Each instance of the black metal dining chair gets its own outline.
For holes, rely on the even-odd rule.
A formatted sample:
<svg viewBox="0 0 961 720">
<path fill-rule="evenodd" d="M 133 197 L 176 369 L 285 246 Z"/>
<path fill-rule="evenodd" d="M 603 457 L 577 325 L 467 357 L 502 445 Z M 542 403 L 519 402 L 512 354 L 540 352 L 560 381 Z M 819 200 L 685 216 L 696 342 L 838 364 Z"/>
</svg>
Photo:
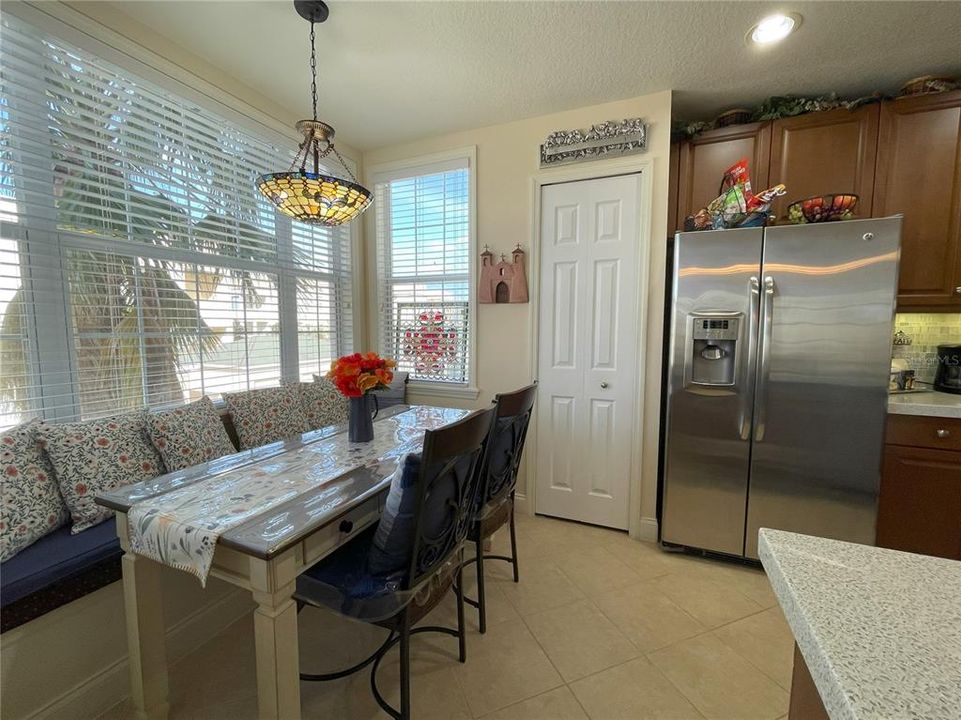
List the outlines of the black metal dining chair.
<svg viewBox="0 0 961 720">
<path fill-rule="evenodd" d="M 404 457 L 394 476 L 380 523 L 361 534 L 299 576 L 295 596 L 300 611 L 306 605 L 328 608 L 342 615 L 388 629 L 387 639 L 371 656 L 343 671 L 321 674 L 300 673 L 304 681 L 328 681 L 344 677 L 371 665 L 370 684 L 375 701 L 391 718 L 410 719 L 410 636 L 426 632 L 441 632 L 458 638 L 460 662 L 466 662 L 466 638 L 462 584 L 453 580 L 462 573 L 463 549 L 478 502 L 482 467 L 496 410 L 477 411 L 454 424 L 425 433 L 422 452 Z M 377 688 L 376 675 L 383 656 L 398 642 L 400 646 L 400 710 L 390 707 Z M 441 601 L 453 584 L 456 588 L 458 629 L 435 626 L 413 627 Z"/>
<path fill-rule="evenodd" d="M 515 518 L 515 497 L 517 477 L 537 388 L 536 382 L 517 391 L 495 395 L 496 415 L 482 472 L 480 501 L 467 538 L 474 543 L 475 555 L 464 564 L 476 563 L 477 599 L 464 597 L 465 602 L 478 609 L 480 633 L 486 633 L 486 609 L 484 567 L 485 560 L 503 560 L 511 563 L 514 583 L 519 581 Z M 486 540 L 509 522 L 511 555 L 484 554 L 484 546 Z"/>
</svg>

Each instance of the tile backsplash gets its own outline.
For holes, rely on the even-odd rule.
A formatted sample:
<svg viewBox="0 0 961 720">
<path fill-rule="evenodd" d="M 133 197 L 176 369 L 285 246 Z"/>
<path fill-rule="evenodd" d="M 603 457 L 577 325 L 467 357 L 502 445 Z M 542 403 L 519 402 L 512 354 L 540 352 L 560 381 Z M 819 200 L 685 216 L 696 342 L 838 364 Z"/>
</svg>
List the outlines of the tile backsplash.
<svg viewBox="0 0 961 720">
<path fill-rule="evenodd" d="M 901 330 L 912 339 L 912 345 L 892 345 L 892 357 L 906 359 L 910 369 L 914 369 L 918 380 L 928 383 L 933 381 L 937 365 L 937 346 L 943 344 L 961 344 L 961 313 L 898 313 L 895 322 L 895 331 Z"/>
</svg>

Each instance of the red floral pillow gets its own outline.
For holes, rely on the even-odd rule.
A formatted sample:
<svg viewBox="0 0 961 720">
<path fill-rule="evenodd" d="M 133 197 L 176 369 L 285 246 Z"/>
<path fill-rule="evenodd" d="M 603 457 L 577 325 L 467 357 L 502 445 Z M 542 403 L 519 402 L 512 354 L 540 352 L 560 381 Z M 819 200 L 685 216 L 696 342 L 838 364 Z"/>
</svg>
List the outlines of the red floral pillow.
<svg viewBox="0 0 961 720">
<path fill-rule="evenodd" d="M 315 381 L 311 383 L 300 382 L 291 384 L 292 388 L 299 393 L 301 404 L 310 430 L 347 422 L 349 417 L 349 405 L 347 400 L 330 380 L 325 377 L 315 375 Z"/>
<path fill-rule="evenodd" d="M 45 449 L 55 471 L 61 494 L 73 519 L 72 533 L 76 534 L 103 521 L 113 515 L 113 511 L 96 504 L 94 498 L 96 494 L 153 478 L 166 472 L 161 458 L 146 437 L 143 411 L 89 421 L 54 425 L 45 423 L 40 423 L 40 434 L 45 442 Z"/>
<path fill-rule="evenodd" d="M 4 562 L 45 535 L 65 524 L 69 519 L 69 513 L 60 494 L 52 467 L 42 449 L 42 443 L 37 433 L 39 423 L 34 420 L 0 433 L 0 467 L 2 491 L 2 511 L 0 515 L 0 562 Z"/>
<path fill-rule="evenodd" d="M 308 430 L 307 422 L 300 404 L 300 399 L 294 390 L 288 386 L 284 386 L 223 395 L 228 408 L 242 449 L 254 448 L 287 438 L 298 436 Z"/>
<path fill-rule="evenodd" d="M 162 457 L 166 468 L 171 472 L 201 464 L 236 452 L 220 417 L 211 400 L 206 396 L 199 400 L 170 410 L 148 414 L 147 423 L 150 439 Z"/>
</svg>

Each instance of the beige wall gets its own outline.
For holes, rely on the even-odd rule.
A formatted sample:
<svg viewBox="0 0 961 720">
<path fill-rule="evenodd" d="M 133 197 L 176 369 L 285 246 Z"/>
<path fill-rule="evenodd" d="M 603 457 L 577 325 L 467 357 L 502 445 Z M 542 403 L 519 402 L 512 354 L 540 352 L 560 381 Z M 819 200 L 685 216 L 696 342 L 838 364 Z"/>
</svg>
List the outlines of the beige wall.
<svg viewBox="0 0 961 720">
<path fill-rule="evenodd" d="M 650 123 L 648 158 L 653 159 L 653 230 L 648 304 L 648 352 L 644 396 L 646 424 L 643 456 L 641 512 L 650 535 L 656 500 L 657 429 L 659 409 L 660 366 L 667 214 L 668 170 L 671 92 L 664 92 L 441 136 L 363 153 L 363 164 L 368 170 L 379 164 L 393 162 L 467 146 L 477 146 L 477 248 L 488 244 L 497 253 L 508 253 L 518 241 L 528 253 L 533 243 L 532 233 L 531 182 L 539 167 L 538 147 L 550 131 L 585 127 L 606 120 L 640 116 Z M 476 402 L 459 404 L 479 407 L 488 403 L 495 392 L 516 388 L 531 381 L 531 304 L 479 305 L 477 345 L 478 360 L 476 384 L 481 392 Z M 369 288 L 372 276 L 373 213 L 368 213 L 366 229 Z M 413 400 L 457 405 L 449 400 L 414 393 Z M 376 328 L 376 313 L 368 307 L 368 326 Z M 593 163 L 602 175 L 605 161 Z M 377 339 L 371 334 L 367 341 L 373 346 Z"/>
</svg>

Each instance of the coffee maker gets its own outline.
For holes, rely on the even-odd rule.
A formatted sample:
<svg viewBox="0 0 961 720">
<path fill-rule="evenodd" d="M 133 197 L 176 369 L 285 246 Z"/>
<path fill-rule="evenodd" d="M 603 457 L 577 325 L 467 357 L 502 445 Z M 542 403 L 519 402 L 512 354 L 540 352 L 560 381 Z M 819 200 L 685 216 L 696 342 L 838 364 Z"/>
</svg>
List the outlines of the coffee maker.
<svg viewBox="0 0 961 720">
<path fill-rule="evenodd" d="M 935 390 L 948 393 L 961 394 L 961 345 L 939 345 L 937 349 L 938 365 L 933 385 Z"/>
</svg>

